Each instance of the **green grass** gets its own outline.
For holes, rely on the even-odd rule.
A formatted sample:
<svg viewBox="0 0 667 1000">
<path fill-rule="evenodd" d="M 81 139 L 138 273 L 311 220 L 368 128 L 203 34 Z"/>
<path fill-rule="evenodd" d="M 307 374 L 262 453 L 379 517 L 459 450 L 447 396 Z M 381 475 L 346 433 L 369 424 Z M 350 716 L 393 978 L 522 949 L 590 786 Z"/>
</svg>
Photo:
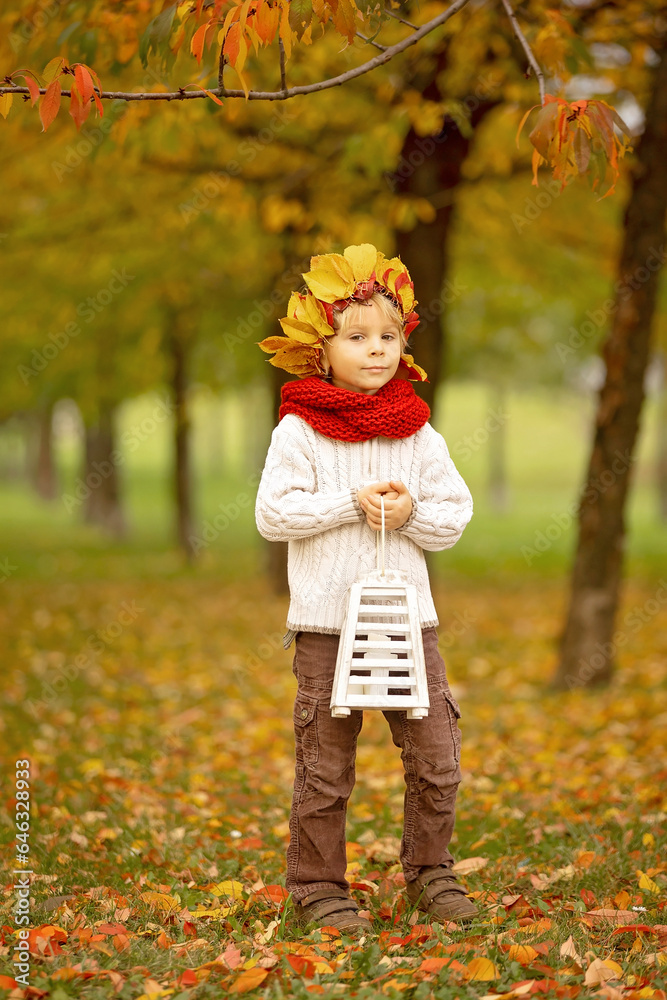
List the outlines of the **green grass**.
<svg viewBox="0 0 667 1000">
<path fill-rule="evenodd" d="M 510 393 L 504 405 L 500 432 L 487 420 L 494 404 L 485 386 L 463 382 L 442 389 L 436 426 L 445 435 L 453 460 L 474 495 L 474 517 L 454 549 L 432 556 L 435 573 L 474 576 L 481 574 L 559 576 L 567 574 L 576 541 L 576 519 L 572 514 L 587 463 L 593 400 L 565 390 Z M 169 420 L 162 420 L 135 449 L 126 448 L 121 469 L 128 536 L 124 541 L 110 541 L 98 529 L 81 524 L 81 506 L 68 513 L 62 495 L 72 495 L 79 475 L 78 443 L 72 433 L 63 433 L 58 442 L 59 497 L 51 502 L 40 501 L 20 480 L 0 482 L 0 553 L 18 565 L 17 576 L 92 573 L 169 574 L 182 571 L 182 562 L 174 545 L 174 518 L 170 472 Z M 253 421 L 243 418 L 241 395 L 222 401 L 200 392 L 193 403 L 193 529 L 198 538 L 217 516 L 219 528 L 209 527 L 213 538 L 202 550 L 196 573 L 243 577 L 262 570 L 262 543 L 254 527 L 254 495 L 270 433 L 267 399 L 254 398 Z M 667 525 L 658 518 L 654 469 L 656 405 L 653 399 L 646 404 L 627 512 L 627 574 L 656 580 L 664 570 L 667 553 Z M 508 507 L 500 512 L 491 505 L 488 487 L 490 452 L 499 445 L 501 432 L 504 437 Z M 155 400 L 144 397 L 124 405 L 117 432 L 135 437 L 155 408 Z M 9 448 L 7 431 L 0 439 L 0 455 Z"/>
</svg>

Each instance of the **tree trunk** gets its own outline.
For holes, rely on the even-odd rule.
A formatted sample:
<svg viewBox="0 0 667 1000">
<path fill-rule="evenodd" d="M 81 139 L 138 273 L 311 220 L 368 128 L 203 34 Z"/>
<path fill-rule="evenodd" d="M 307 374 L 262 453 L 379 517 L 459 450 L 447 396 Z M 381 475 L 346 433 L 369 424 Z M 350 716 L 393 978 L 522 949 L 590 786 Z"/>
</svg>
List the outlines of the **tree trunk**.
<svg viewBox="0 0 667 1000">
<path fill-rule="evenodd" d="M 662 352 L 660 358 L 662 365 L 662 373 L 658 393 L 657 405 L 656 462 L 656 474 L 658 498 L 658 507 L 659 519 L 663 522 L 667 522 L 667 352 Z"/>
<path fill-rule="evenodd" d="M 87 494 L 84 505 L 84 521 L 97 524 L 117 538 L 126 537 L 126 524 L 121 505 L 121 496 L 118 469 L 113 457 L 115 449 L 114 414 L 114 406 L 110 401 L 102 399 L 99 403 L 98 420 L 96 424 L 85 428 L 84 457 L 84 468 L 83 479 L 87 489 Z"/>
<path fill-rule="evenodd" d="M 412 127 L 405 137 L 398 168 L 387 180 L 398 194 L 428 199 L 436 208 L 435 219 L 430 222 L 418 221 L 410 231 L 396 231 L 396 250 L 411 274 L 418 303 L 417 309 L 421 321 L 412 337 L 415 359 L 428 373 L 428 383 L 414 383 L 416 390 L 434 412 L 436 387 L 445 375 L 446 344 L 442 317 L 448 305 L 464 291 L 447 277 L 450 269 L 450 234 L 455 202 L 455 191 L 461 180 L 461 170 L 468 153 L 472 138 L 462 134 L 454 120 L 446 115 L 441 133 L 433 137 L 419 137 Z M 473 130 L 498 102 L 477 100 L 471 112 L 470 126 Z M 433 81 L 424 90 L 424 96 L 436 101 L 442 98 Z"/>
<path fill-rule="evenodd" d="M 55 498 L 57 491 L 57 479 L 53 453 L 53 440 L 52 425 L 54 405 L 52 401 L 43 405 L 37 413 L 36 426 L 36 446 L 34 458 L 33 477 L 34 487 L 41 498 L 51 500 Z"/>
<path fill-rule="evenodd" d="M 193 562 L 195 553 L 193 541 L 192 508 L 191 456 L 190 451 L 190 421 L 187 396 L 187 349 L 178 328 L 178 315 L 172 315 L 169 319 L 169 328 L 167 332 L 167 348 L 171 356 L 172 366 L 172 389 L 174 405 L 174 451 L 173 484 L 176 513 L 176 531 L 178 543 L 184 551 L 188 562 Z"/>
<path fill-rule="evenodd" d="M 642 404 L 659 273 L 663 262 L 667 200 L 667 172 L 663 163 L 667 146 L 667 56 L 663 39 L 646 115 L 645 129 L 638 145 L 630 195 L 624 222 L 624 237 L 619 264 L 612 328 L 603 348 L 607 376 L 599 394 L 592 453 L 579 507 L 579 535 L 572 576 L 570 604 L 560 644 L 560 657 L 554 682 L 557 687 L 589 686 L 608 683 L 615 667 L 615 649 L 626 641 L 625 633 L 613 633 L 620 587 L 625 536 L 624 507 L 629 485 Z"/>
</svg>

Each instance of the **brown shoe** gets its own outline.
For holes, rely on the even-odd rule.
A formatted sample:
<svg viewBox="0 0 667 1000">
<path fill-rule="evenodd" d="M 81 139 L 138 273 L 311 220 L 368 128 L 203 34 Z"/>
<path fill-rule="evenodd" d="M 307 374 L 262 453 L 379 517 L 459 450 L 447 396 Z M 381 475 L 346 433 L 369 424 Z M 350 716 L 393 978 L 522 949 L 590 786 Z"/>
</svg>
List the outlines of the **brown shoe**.
<svg viewBox="0 0 667 1000">
<path fill-rule="evenodd" d="M 303 904 L 296 901 L 293 905 L 294 918 L 297 925 L 301 929 L 331 926 L 346 934 L 359 933 L 372 930 L 372 923 L 358 913 L 358 907 L 355 901 L 341 888 L 325 888 L 309 894 Z"/>
<path fill-rule="evenodd" d="M 421 870 L 417 879 L 406 883 L 406 894 L 410 903 L 417 904 L 418 910 L 431 915 L 441 922 L 455 921 L 463 923 L 469 922 L 479 916 L 479 908 L 466 896 L 466 890 L 457 880 L 451 869 L 444 866 L 432 866 Z"/>
</svg>

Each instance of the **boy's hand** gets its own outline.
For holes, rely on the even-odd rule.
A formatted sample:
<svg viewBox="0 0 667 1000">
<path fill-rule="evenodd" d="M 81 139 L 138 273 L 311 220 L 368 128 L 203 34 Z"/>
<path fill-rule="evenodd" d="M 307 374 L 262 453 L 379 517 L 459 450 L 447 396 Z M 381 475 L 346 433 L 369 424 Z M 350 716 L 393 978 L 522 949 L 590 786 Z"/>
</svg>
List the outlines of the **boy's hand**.
<svg viewBox="0 0 667 1000">
<path fill-rule="evenodd" d="M 358 491 L 358 498 L 361 506 L 365 513 L 368 525 L 374 530 L 379 531 L 382 527 L 380 495 L 384 496 L 385 518 L 385 530 L 394 530 L 402 526 L 408 519 L 412 511 L 412 502 L 407 488 L 401 481 L 387 481 L 367 486 Z"/>
</svg>

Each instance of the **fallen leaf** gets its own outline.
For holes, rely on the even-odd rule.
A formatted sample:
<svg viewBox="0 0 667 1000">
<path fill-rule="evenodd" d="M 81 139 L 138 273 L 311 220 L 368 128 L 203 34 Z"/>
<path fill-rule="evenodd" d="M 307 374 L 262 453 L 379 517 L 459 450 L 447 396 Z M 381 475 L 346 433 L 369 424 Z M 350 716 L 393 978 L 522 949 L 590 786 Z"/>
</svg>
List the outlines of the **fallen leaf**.
<svg viewBox="0 0 667 1000">
<path fill-rule="evenodd" d="M 472 872 L 480 870 L 488 864 L 490 858 L 482 857 L 470 857 L 472 858 L 463 859 L 452 865 L 452 871 L 462 874 L 466 874 Z"/>
<path fill-rule="evenodd" d="M 586 985 L 598 985 L 612 979 L 617 979 L 621 977 L 623 973 L 622 967 L 610 959 L 604 960 L 596 957 L 590 964 L 586 971 L 584 981 Z"/>
<path fill-rule="evenodd" d="M 476 980 L 492 980 L 498 978 L 499 973 L 491 960 L 485 957 L 481 956 L 472 959 L 467 965 L 465 978 L 469 981 Z"/>
<path fill-rule="evenodd" d="M 580 968 L 583 968 L 584 960 L 578 952 L 574 943 L 573 937 L 571 934 L 566 941 L 561 945 L 560 952 L 561 957 L 572 958 Z"/>
<path fill-rule="evenodd" d="M 241 972 L 237 978 L 227 989 L 227 993 L 244 993 L 259 987 L 269 973 L 266 969 L 255 967 Z"/>
</svg>

